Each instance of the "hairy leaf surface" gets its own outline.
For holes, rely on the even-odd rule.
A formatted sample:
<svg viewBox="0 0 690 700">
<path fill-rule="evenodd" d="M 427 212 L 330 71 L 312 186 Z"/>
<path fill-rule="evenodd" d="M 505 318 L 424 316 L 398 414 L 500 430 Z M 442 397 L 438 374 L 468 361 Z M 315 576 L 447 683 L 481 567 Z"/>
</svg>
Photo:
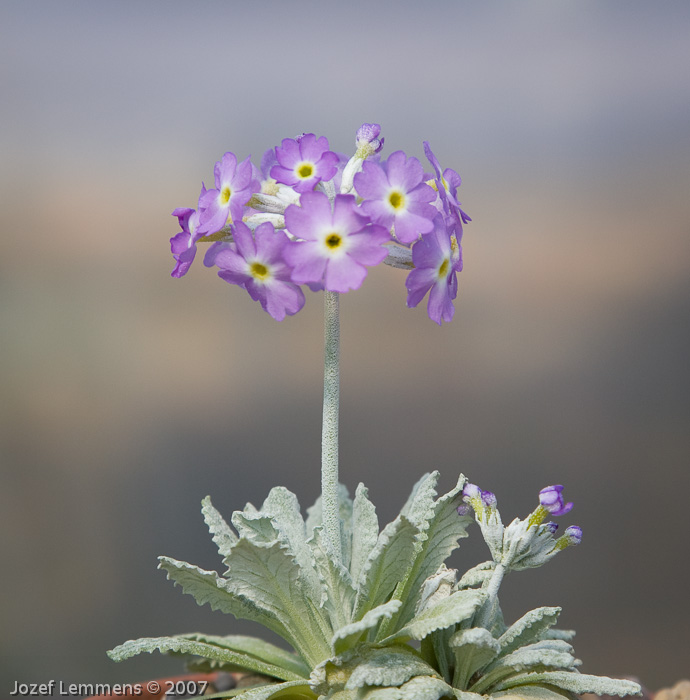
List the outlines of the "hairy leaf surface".
<svg viewBox="0 0 690 700">
<path fill-rule="evenodd" d="M 206 496 L 202 501 L 202 513 L 206 524 L 218 549 L 220 556 L 224 559 L 229 554 L 231 547 L 237 542 L 238 537 L 219 512 L 214 507 L 211 502 L 210 496 Z"/>
<path fill-rule="evenodd" d="M 483 592 L 472 590 L 458 591 L 430 606 L 418 614 L 396 633 L 384 639 L 381 643 L 404 642 L 412 639 L 420 640 L 436 630 L 446 628 L 456 624 L 471 617 L 487 597 Z"/>
<path fill-rule="evenodd" d="M 144 638 L 128 641 L 107 653 L 114 661 L 120 661 L 142 653 L 151 653 L 155 651 L 195 655 L 206 659 L 210 659 L 246 669 L 265 675 L 287 680 L 300 680 L 305 682 L 302 676 L 279 666 L 265 662 L 254 656 L 238 652 L 209 643 L 182 637 L 162 637 L 158 638 Z"/>
</svg>

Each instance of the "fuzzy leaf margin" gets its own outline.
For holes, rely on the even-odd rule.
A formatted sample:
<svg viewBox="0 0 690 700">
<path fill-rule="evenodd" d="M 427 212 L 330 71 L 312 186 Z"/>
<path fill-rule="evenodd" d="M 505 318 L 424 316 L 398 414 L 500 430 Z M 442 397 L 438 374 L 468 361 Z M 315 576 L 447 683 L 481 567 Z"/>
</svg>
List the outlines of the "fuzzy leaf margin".
<svg viewBox="0 0 690 700">
<path fill-rule="evenodd" d="M 114 661 L 119 662 L 132 657 L 141 653 L 151 653 L 158 651 L 164 654 L 170 652 L 193 655 L 246 669 L 264 675 L 288 681 L 298 681 L 305 682 L 305 678 L 283 667 L 262 661 L 256 657 L 241 653 L 209 643 L 181 637 L 159 637 L 157 638 L 142 638 L 128 641 L 116 647 L 108 652 L 108 656 Z"/>
</svg>

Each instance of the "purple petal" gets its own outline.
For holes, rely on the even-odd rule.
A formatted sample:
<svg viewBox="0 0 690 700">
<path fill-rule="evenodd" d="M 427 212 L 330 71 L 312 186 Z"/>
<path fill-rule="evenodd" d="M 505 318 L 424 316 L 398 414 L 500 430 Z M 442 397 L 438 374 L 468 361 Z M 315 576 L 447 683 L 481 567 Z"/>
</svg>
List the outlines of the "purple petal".
<svg viewBox="0 0 690 700">
<path fill-rule="evenodd" d="M 343 256 L 329 260 L 325 276 L 325 288 L 330 291 L 344 293 L 352 289 L 358 289 L 361 285 L 367 274 L 366 268 L 348 255 Z"/>
<path fill-rule="evenodd" d="M 256 255 L 256 246 L 251 231 L 247 225 L 242 222 L 238 222 L 233 228 L 233 239 L 237 247 L 237 251 L 245 260 Z"/>
</svg>

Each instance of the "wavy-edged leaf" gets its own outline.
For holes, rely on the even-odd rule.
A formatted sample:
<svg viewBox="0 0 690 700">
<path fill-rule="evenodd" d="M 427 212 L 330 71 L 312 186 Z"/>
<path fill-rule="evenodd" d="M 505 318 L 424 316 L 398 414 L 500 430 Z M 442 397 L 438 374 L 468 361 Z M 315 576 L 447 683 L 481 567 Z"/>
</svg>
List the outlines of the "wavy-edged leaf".
<svg viewBox="0 0 690 700">
<path fill-rule="evenodd" d="M 254 687 L 234 696 L 236 700 L 279 700 L 279 698 L 303 698 L 306 700 L 315 700 L 316 696 L 310 688 L 308 682 L 304 681 L 292 681 L 284 683 Z"/>
<path fill-rule="evenodd" d="M 569 699 L 573 696 L 565 693 L 539 686 L 521 686 L 517 692 L 512 690 L 496 692 L 492 693 L 491 698 L 500 698 L 503 700 L 563 700 L 565 697 Z"/>
<path fill-rule="evenodd" d="M 260 545 L 269 545 L 280 540 L 280 534 L 272 518 L 267 514 L 257 510 L 252 504 L 247 504 L 244 511 L 235 511 L 232 515 L 231 520 L 240 537 L 250 541 L 255 544 Z M 230 574 L 229 570 L 226 575 Z"/>
<path fill-rule="evenodd" d="M 266 663 L 289 670 L 297 676 L 308 679 L 311 670 L 307 664 L 296 655 L 282 648 L 258 638 L 244 635 L 236 635 L 220 636 L 195 633 L 196 634 L 177 635 L 181 638 L 212 644 L 219 647 L 254 657 Z"/>
<path fill-rule="evenodd" d="M 495 661 L 487 670 L 500 667 L 511 667 L 517 671 L 524 671 L 530 668 L 541 666 L 564 670 L 573 670 L 578 663 L 572 654 L 574 648 L 566 642 L 561 640 L 543 640 L 536 643 L 523 646 Z"/>
<path fill-rule="evenodd" d="M 464 591 L 458 591 L 428 607 L 418 614 L 396 633 L 384 639 L 382 643 L 402 643 L 412 639 L 420 640 L 436 630 L 447 628 L 471 617 L 486 598 L 486 594 L 480 591 L 468 590 Z"/>
<path fill-rule="evenodd" d="M 368 644 L 360 644 L 342 654 L 326 660 L 315 667 L 311 675 L 310 684 L 313 691 L 320 696 L 335 697 L 338 692 L 355 690 L 369 686 L 400 686 L 414 676 L 424 675 L 437 676 L 435 670 L 421 659 L 413 649 L 406 645 L 392 645 L 384 647 L 373 646 Z"/>
<path fill-rule="evenodd" d="M 358 619 L 367 611 L 385 601 L 401 579 L 408 568 L 410 556 L 419 529 L 404 516 L 398 516 L 395 520 L 387 525 L 380 534 L 375 545 L 361 570 L 360 579 L 356 583 L 356 596 L 354 618 Z"/>
<path fill-rule="evenodd" d="M 332 638 L 331 643 L 336 654 L 341 654 L 356 644 L 359 640 L 364 632 L 376 626 L 382 618 L 390 618 L 399 608 L 401 604 L 400 601 L 393 600 L 376 607 L 366 613 L 361 619 L 346 625 L 337 630 Z"/>
<path fill-rule="evenodd" d="M 437 493 L 436 488 L 439 476 L 439 472 L 435 471 L 423 475 L 414 485 L 410 495 L 399 514 L 406 517 L 421 529 L 423 529 L 429 519 Z"/>
<path fill-rule="evenodd" d="M 450 596 L 454 591 L 457 575 L 456 569 L 449 569 L 443 564 L 436 573 L 426 579 L 421 589 L 417 604 L 415 611 L 416 615 L 435 604 L 441 600 Z"/>
<path fill-rule="evenodd" d="M 353 503 L 346 486 L 339 482 L 338 487 L 339 513 L 341 524 L 341 538 L 343 565 L 347 568 L 349 568 L 351 556 L 352 538 L 352 521 Z M 306 531 L 308 538 L 312 536 L 314 528 L 322 524 L 322 501 L 320 495 L 312 507 L 307 508 Z"/>
<path fill-rule="evenodd" d="M 215 572 L 204 570 L 196 566 L 167 557 L 159 557 L 159 568 L 165 570 L 169 579 L 181 586 L 184 592 L 192 595 L 199 605 L 209 604 L 212 609 L 231 614 L 237 618 L 255 621 L 270 629 L 294 646 L 295 642 L 290 632 L 274 612 L 256 603 L 253 599 L 229 589 L 229 582 Z"/>
<path fill-rule="evenodd" d="M 556 623 L 561 611 L 561 607 L 541 607 L 529 611 L 515 622 L 498 638 L 501 645 L 501 655 L 508 654 L 522 646 L 541 640 L 545 632 Z"/>
<path fill-rule="evenodd" d="M 346 691 L 372 685 L 379 686 L 399 686 L 413 677 L 423 675 L 436 676 L 435 671 L 412 651 L 409 647 L 399 646 L 392 646 L 380 648 L 371 648 L 366 656 L 359 658 L 350 675 L 345 685 Z"/>
<path fill-rule="evenodd" d="M 454 689 L 438 677 L 426 676 L 416 676 L 399 687 L 375 688 L 366 689 L 357 696 L 363 700 L 439 700 L 444 697 L 454 698 Z"/>
<path fill-rule="evenodd" d="M 456 700 L 486 700 L 485 696 L 467 691 L 464 691 L 454 687 L 454 691 Z"/>
<path fill-rule="evenodd" d="M 288 545 L 300 568 L 303 580 L 309 587 L 309 593 L 314 599 L 318 599 L 321 593 L 321 586 L 312 561 L 312 553 L 307 543 L 307 533 L 305 524 L 297 497 L 285 487 L 274 487 L 269 493 L 262 506 L 261 511 L 269 516 L 277 527 L 281 538 Z"/>
<path fill-rule="evenodd" d="M 545 671 L 520 674 L 510 678 L 495 689 L 499 691 L 525 686 L 544 684 L 577 694 L 592 693 L 599 696 L 610 695 L 622 696 L 642 694 L 640 685 L 632 681 L 565 671 Z"/>
<path fill-rule="evenodd" d="M 395 632 L 407 623 L 413 616 L 424 581 L 438 570 L 443 563 L 457 546 L 459 539 L 467 536 L 467 527 L 473 519 L 458 514 L 457 509 L 462 503 L 462 488 L 465 482 L 465 477 L 461 475 L 455 488 L 437 500 L 427 515 L 426 524 L 418 526 L 421 531 L 415 543 L 414 557 L 408 559 L 408 570 L 394 594 L 403 601 L 403 606 L 391 623 L 389 631 L 381 630 L 386 633 Z"/>
<path fill-rule="evenodd" d="M 232 577 L 226 580 L 227 590 L 256 602 L 258 606 L 271 612 L 291 634 L 294 640 L 293 645 L 310 664 L 317 663 L 330 655 L 330 647 L 322 632 L 304 593 L 300 579 L 300 569 L 295 559 L 282 542 L 278 541 L 263 546 L 241 537 L 228 558 Z"/>
<path fill-rule="evenodd" d="M 205 522 L 212 536 L 212 540 L 216 545 L 220 555 L 224 560 L 229 553 L 232 546 L 237 542 L 238 538 L 230 526 L 212 504 L 210 496 L 206 496 L 202 501 L 202 513 Z"/>
<path fill-rule="evenodd" d="M 355 593 L 350 573 L 336 558 L 324 533 L 323 524 L 314 528 L 314 534 L 309 543 L 319 579 L 320 605 L 325 606 L 329 614 L 330 621 L 333 629 L 337 629 L 350 622 Z"/>
<path fill-rule="evenodd" d="M 375 545 L 379 535 L 379 523 L 375 507 L 368 498 L 368 491 L 364 485 L 360 483 L 357 488 L 353 504 L 352 519 L 352 538 L 350 572 L 353 581 L 358 581 L 361 570 Z"/>
<path fill-rule="evenodd" d="M 485 585 L 491 577 L 496 566 L 494 561 L 491 560 L 481 563 L 470 569 L 463 575 L 457 585 L 458 589 L 461 589 Z"/>
<path fill-rule="evenodd" d="M 451 639 L 449 643 L 455 654 L 456 661 L 454 670 L 453 685 L 457 688 L 466 688 L 470 680 L 476 671 L 484 667 L 492 661 L 500 653 L 500 644 L 485 628 L 470 628 L 465 630 L 458 631 Z"/>
<path fill-rule="evenodd" d="M 179 654 L 187 654 L 217 661 L 272 677 L 288 680 L 305 682 L 303 677 L 279 666 L 265 662 L 255 657 L 213 644 L 182 637 L 161 637 L 157 638 L 144 638 L 127 641 L 108 652 L 109 657 L 115 661 L 121 661 L 142 653 L 151 653 L 158 650 L 162 653 L 173 652 Z"/>
</svg>

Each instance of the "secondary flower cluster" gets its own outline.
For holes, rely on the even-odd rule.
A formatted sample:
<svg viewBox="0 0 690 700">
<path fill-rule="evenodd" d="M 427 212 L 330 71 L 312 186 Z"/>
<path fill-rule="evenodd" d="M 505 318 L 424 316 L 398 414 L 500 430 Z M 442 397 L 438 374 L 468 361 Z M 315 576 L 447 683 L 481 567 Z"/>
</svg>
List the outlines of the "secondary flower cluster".
<svg viewBox="0 0 690 700">
<path fill-rule="evenodd" d="M 485 491 L 473 484 L 468 483 L 463 487 L 463 504 L 458 508 L 458 512 L 462 517 L 472 511 L 496 564 L 501 564 L 506 570 L 518 570 L 540 566 L 560 551 L 567 547 L 579 544 L 582 539 L 582 529 L 576 525 L 568 526 L 561 537 L 554 538 L 559 525 L 553 521 L 543 522 L 550 516 L 559 516 L 567 514 L 573 507 L 573 503 L 564 501 L 562 494 L 563 485 L 554 485 L 546 487 L 539 492 L 539 505 L 525 520 L 515 519 L 509 526 L 504 526 L 498 513 L 496 496 L 491 491 Z"/>
<path fill-rule="evenodd" d="M 457 289 L 457 274 L 462 268 L 461 238 L 464 224 L 470 221 L 456 198 L 461 177 L 452 169 L 442 170 L 427 141 L 423 147 L 434 173 L 425 173 L 421 161 L 398 150 L 382 161 L 379 154 L 383 146 L 379 124 L 363 124 L 356 133 L 356 153 L 350 157 L 330 150 L 327 138 L 305 133 L 265 152 L 258 168 L 247 158 L 240 163 L 231 151 L 215 164 L 215 189 L 206 189 L 203 183 L 196 210 L 184 207 L 173 210 L 182 230 L 170 239 L 175 265 L 172 277 L 184 277 L 196 255 L 197 243 L 212 243 L 203 260 L 207 267 L 217 267 L 221 279 L 244 288 L 276 321 L 298 312 L 306 303 L 302 284 L 314 291 L 346 292 L 360 287 L 370 267 L 382 262 L 409 271 L 406 281 L 408 307 L 416 307 L 428 293 L 428 316 L 438 324 L 452 320 Z"/>
</svg>

